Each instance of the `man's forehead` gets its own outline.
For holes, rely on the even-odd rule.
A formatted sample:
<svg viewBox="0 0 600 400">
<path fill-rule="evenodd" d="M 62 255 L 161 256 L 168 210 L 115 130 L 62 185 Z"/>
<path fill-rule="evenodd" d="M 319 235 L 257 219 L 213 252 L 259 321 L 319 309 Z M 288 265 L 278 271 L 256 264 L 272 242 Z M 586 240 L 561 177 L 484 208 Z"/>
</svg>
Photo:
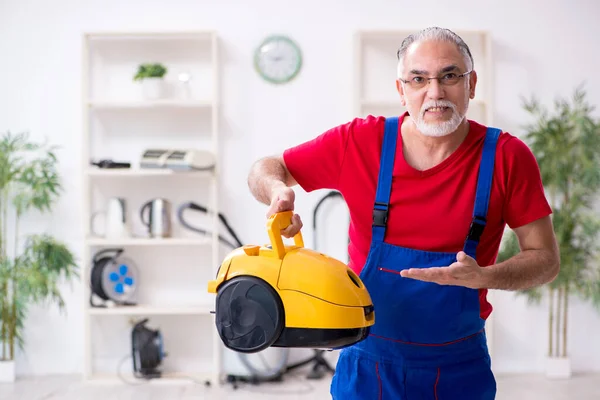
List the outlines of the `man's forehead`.
<svg viewBox="0 0 600 400">
<path fill-rule="evenodd" d="M 411 44 L 407 50 L 404 59 L 405 67 L 409 70 L 413 69 L 426 70 L 430 72 L 442 72 L 452 66 L 459 68 L 464 68 L 464 60 L 457 46 L 451 42 L 441 41 L 424 41 Z"/>
</svg>

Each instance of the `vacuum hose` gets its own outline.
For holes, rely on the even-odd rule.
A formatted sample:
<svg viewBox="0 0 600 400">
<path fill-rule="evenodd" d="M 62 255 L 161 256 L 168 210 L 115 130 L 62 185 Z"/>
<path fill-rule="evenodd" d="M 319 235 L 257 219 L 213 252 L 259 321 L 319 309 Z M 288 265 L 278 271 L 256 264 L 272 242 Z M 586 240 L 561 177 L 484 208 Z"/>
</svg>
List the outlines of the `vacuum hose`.
<svg viewBox="0 0 600 400">
<path fill-rule="evenodd" d="M 190 209 L 203 212 L 209 214 L 208 208 L 192 202 L 188 202 L 181 205 L 178 209 L 178 218 L 181 224 L 188 229 L 199 233 L 206 234 L 209 232 L 197 227 L 192 226 L 185 221 L 183 217 L 183 214 L 186 209 Z M 225 226 L 228 231 L 234 239 L 236 243 L 233 243 L 220 235 L 218 237 L 221 242 L 230 247 L 234 249 L 243 245 L 227 221 L 223 214 L 219 213 L 218 216 L 221 221 Z"/>
<path fill-rule="evenodd" d="M 318 201 L 314 208 L 313 213 L 313 249 L 316 250 L 318 241 L 317 238 L 317 215 L 320 208 L 327 199 L 337 197 L 341 198 L 343 201 L 343 195 L 338 191 L 330 191 Z"/>
</svg>

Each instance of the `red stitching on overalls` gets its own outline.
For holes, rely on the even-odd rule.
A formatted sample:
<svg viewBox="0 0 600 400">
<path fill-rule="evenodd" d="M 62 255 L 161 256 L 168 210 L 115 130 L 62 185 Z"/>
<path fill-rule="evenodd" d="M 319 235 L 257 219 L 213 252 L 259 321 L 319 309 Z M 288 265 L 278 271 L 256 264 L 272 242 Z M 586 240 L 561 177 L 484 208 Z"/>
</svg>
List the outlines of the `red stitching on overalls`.
<svg viewBox="0 0 600 400">
<path fill-rule="evenodd" d="M 434 392 L 435 400 L 438 400 L 437 391 L 437 386 L 439 381 L 440 375 L 440 368 L 438 367 L 437 371 L 437 375 L 434 387 Z"/>
<path fill-rule="evenodd" d="M 392 273 L 400 275 L 400 272 L 398 271 L 393 270 L 385 268 L 379 267 L 379 270 L 385 272 Z"/>
<path fill-rule="evenodd" d="M 393 339 L 373 334 L 369 335 L 383 340 L 393 341 L 394 342 L 412 345 L 419 346 L 439 347 L 454 344 L 468 339 L 477 335 L 481 333 L 485 329 L 483 329 L 471 335 L 449 342 L 438 344 L 417 343 L 413 342 L 408 342 L 396 339 Z"/>
<path fill-rule="evenodd" d="M 377 362 L 375 366 L 376 368 L 376 373 L 378 381 L 378 390 L 379 388 L 378 396 L 378 400 L 381 400 L 382 398 L 382 384 L 379 372 L 378 364 Z"/>
</svg>

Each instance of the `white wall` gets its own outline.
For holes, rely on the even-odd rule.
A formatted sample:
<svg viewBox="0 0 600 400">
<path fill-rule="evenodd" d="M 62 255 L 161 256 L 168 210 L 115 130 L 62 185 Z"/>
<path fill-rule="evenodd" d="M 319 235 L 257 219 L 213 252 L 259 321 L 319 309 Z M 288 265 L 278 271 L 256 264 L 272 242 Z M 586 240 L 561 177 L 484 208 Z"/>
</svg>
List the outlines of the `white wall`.
<svg viewBox="0 0 600 400">
<path fill-rule="evenodd" d="M 570 95 L 576 85 L 586 80 L 590 100 L 600 104 L 600 54 L 596 51 L 600 27 L 596 20 L 600 12 L 598 1 L 517 1 L 489 2 L 461 1 L 449 2 L 306 0 L 291 3 L 271 0 L 237 1 L 156 1 L 58 0 L 54 2 L 23 0 L 0 0 L 0 130 L 30 130 L 35 138 L 48 137 L 62 148 L 60 156 L 66 191 L 52 217 L 30 217 L 28 225 L 46 228 L 82 254 L 80 174 L 81 122 L 81 38 L 84 31 L 216 29 L 222 38 L 223 182 L 221 207 L 240 235 L 248 241 L 265 242 L 264 208 L 252 199 L 245 184 L 248 168 L 255 159 L 307 139 L 352 117 L 353 32 L 362 28 L 421 28 L 433 24 L 458 29 L 488 29 L 494 35 L 496 125 L 518 135 L 526 116 L 520 108 L 519 96 L 534 93 L 549 103 L 556 94 Z M 68 316 L 61 316 L 53 309 L 33 308 L 29 314 L 26 353 L 18 355 L 18 374 L 73 373 L 82 371 L 82 285 L 76 285 L 72 291 L 65 287 Z M 495 365 L 497 371 L 541 371 L 546 347 L 546 306 L 530 307 L 511 293 L 496 294 Z M 275 32 L 290 34 L 302 45 L 306 63 L 297 81 L 277 88 L 262 82 L 252 68 L 252 51 L 265 35 Z M 589 333 L 600 331 L 600 314 L 574 300 L 571 315 L 570 349 L 575 370 L 600 370 L 600 346 Z M 310 207 L 318 196 L 298 193 L 298 209 L 310 227 Z M 305 233 L 307 242 L 311 242 L 310 228 Z"/>
</svg>

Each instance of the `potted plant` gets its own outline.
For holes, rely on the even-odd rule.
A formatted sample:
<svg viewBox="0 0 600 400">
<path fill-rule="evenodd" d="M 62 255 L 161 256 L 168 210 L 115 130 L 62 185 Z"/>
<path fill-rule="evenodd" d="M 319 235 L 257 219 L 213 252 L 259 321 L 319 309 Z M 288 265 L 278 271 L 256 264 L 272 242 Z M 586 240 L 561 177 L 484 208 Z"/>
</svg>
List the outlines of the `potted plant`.
<svg viewBox="0 0 600 400">
<path fill-rule="evenodd" d="M 144 63 L 139 66 L 137 72 L 132 80 L 142 82 L 142 87 L 144 98 L 155 100 L 164 97 L 165 94 L 164 77 L 167 72 L 167 68 L 163 65 L 159 63 Z"/>
<path fill-rule="evenodd" d="M 557 278 L 549 284 L 523 292 L 531 302 L 539 303 L 545 296 L 549 302 L 548 315 L 548 328 L 547 377 L 571 377 L 571 366 L 567 346 L 569 299 L 572 294 L 579 295 L 582 299 L 591 300 L 595 306 L 600 306 L 600 274 L 598 268 L 598 234 L 600 230 L 600 223 L 593 209 L 595 198 L 600 191 L 600 125 L 590 116 L 593 109 L 587 102 L 582 87 L 577 87 L 571 102 L 561 99 L 555 101 L 554 113 L 549 113 L 535 98 L 524 102 L 524 109 L 534 117 L 534 122 L 527 126 L 525 138 L 538 161 L 543 182 L 553 209 L 552 219 L 560 251 L 561 268 Z M 499 263 L 519 252 L 518 241 L 513 231 L 507 229 L 498 258 Z"/>
<path fill-rule="evenodd" d="M 33 304 L 55 303 L 62 312 L 64 304 L 59 288 L 61 282 L 78 276 L 74 255 L 65 245 L 48 234 L 42 233 L 22 235 L 20 223 L 25 214 L 35 210 L 42 213 L 50 212 L 62 189 L 56 166 L 57 160 L 53 149 L 28 141 L 28 134 L 13 135 L 9 132 L 0 136 L 0 381 L 15 381 L 15 354 L 16 346 L 23 350 L 23 331 L 28 305 Z"/>
</svg>

